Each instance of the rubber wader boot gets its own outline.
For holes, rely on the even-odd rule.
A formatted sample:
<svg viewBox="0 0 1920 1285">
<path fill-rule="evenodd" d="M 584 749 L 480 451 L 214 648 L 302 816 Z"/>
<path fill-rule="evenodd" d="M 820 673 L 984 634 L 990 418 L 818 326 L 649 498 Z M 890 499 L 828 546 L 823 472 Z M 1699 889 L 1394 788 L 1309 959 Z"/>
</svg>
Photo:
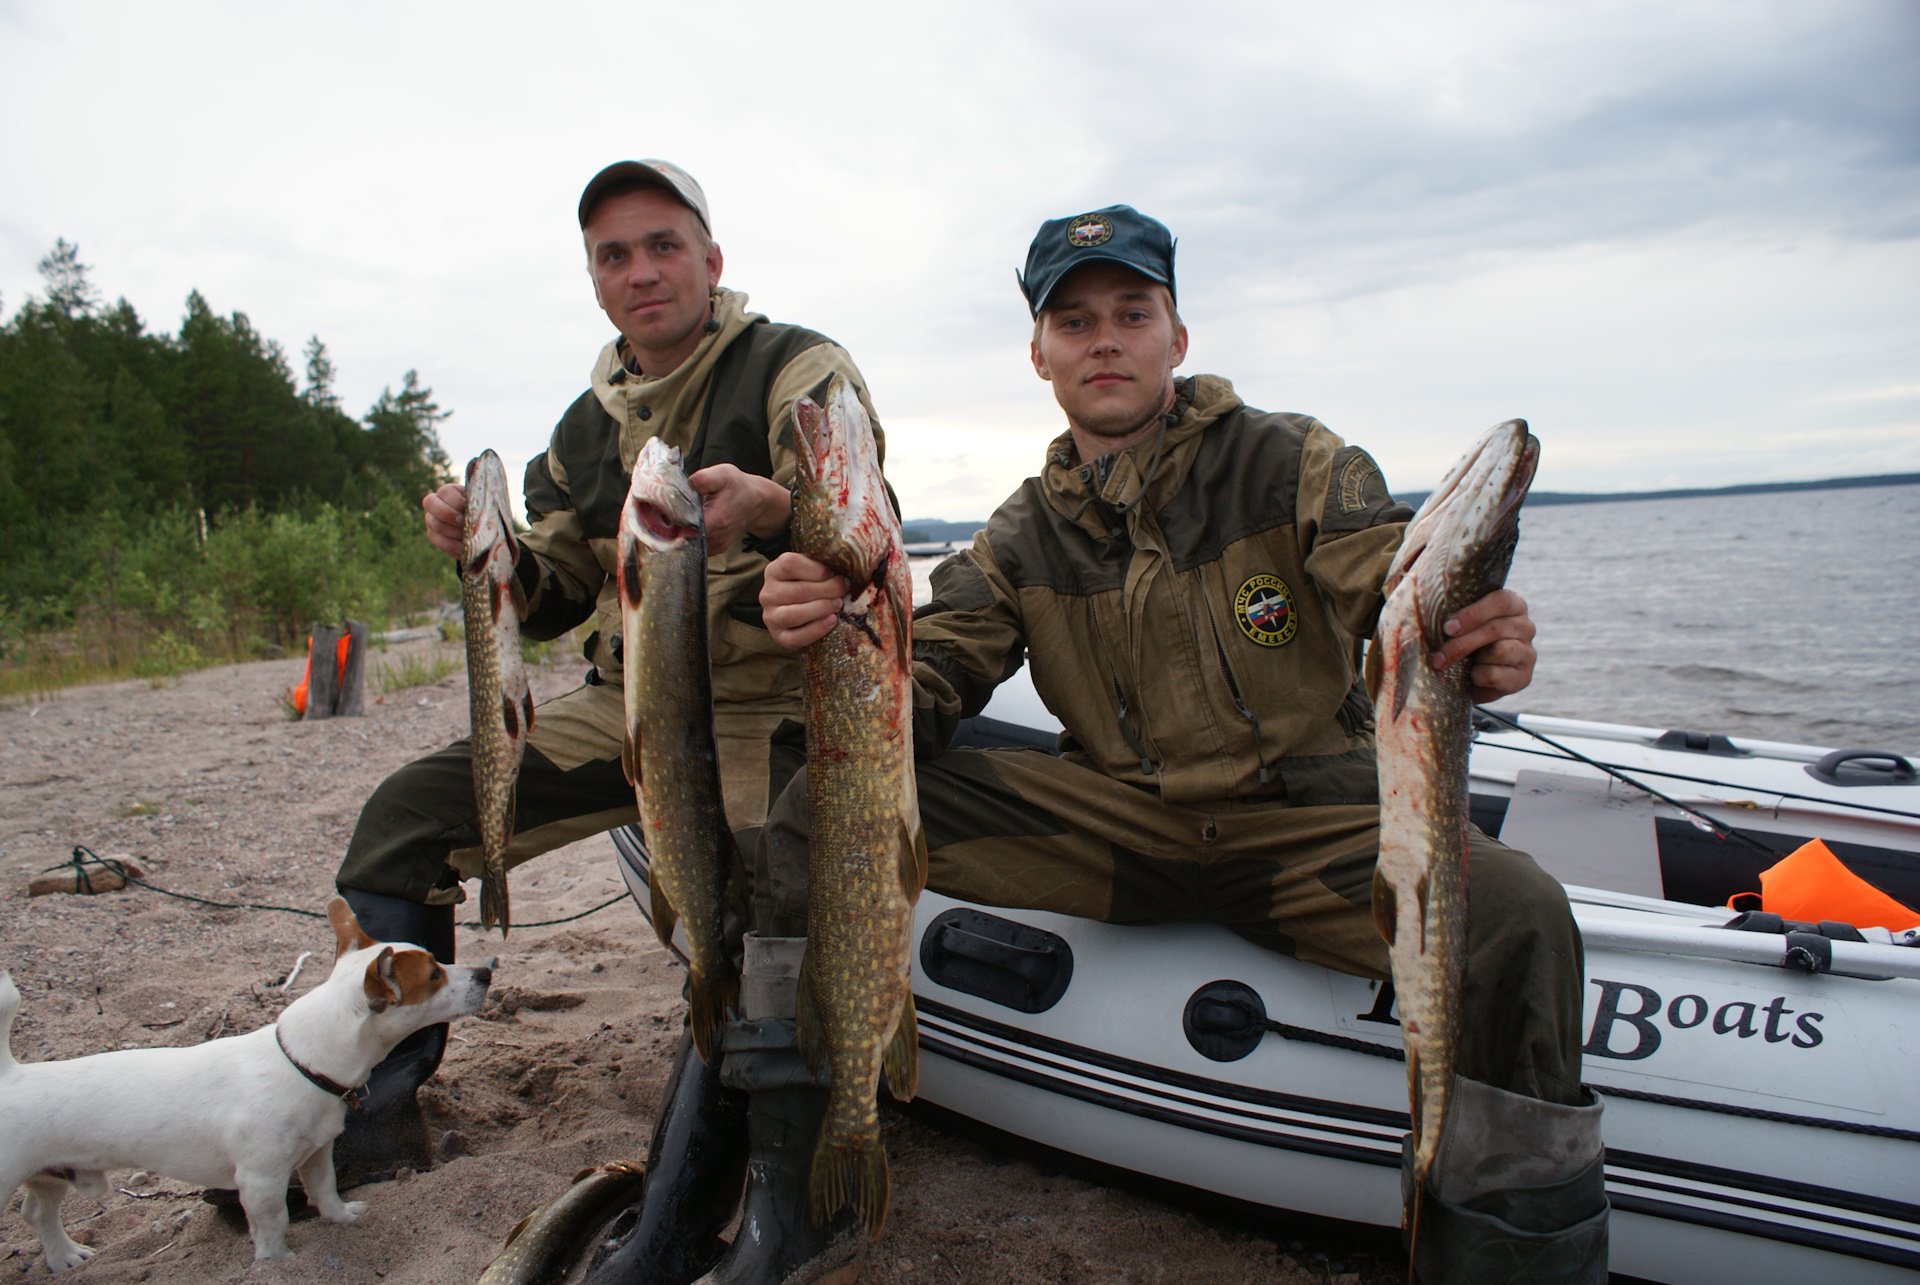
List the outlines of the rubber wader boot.
<svg viewBox="0 0 1920 1285">
<path fill-rule="evenodd" d="M 794 1046 L 794 1002 L 805 939 L 764 937 L 747 935 L 741 987 L 742 1019 L 726 1026 L 722 1080 L 749 1093 L 747 1189 L 738 1230 L 725 1258 L 703 1281 L 724 1285 L 843 1285 L 856 1279 L 866 1256 L 866 1231 L 850 1207 L 815 1226 L 808 1212 L 808 1178 L 827 1098 L 827 1088 L 807 1068 Z"/>
<path fill-rule="evenodd" d="M 721 1235 L 739 1204 L 746 1167 L 747 1099 L 744 1093 L 723 1087 L 718 1071 L 701 1061 L 687 1032 L 683 1030 L 647 1153 L 646 1174 L 638 1201 L 620 1220 L 630 1225 L 615 1243 L 596 1255 L 585 1277 L 585 1285 L 627 1285 L 638 1282 L 686 1283 L 712 1267 L 727 1247 Z"/>
<path fill-rule="evenodd" d="M 447 1045 L 448 1025 L 443 1022 L 409 1034 L 371 1073 L 363 1106 L 347 1113 L 346 1126 L 333 1147 L 338 1188 L 342 1189 L 391 1179 L 400 1167 L 423 1171 L 431 1167 L 431 1144 L 414 1092 L 436 1072 Z M 376 940 L 412 943 L 428 950 L 442 965 L 454 963 L 454 906 L 429 904 L 344 887 L 340 891 L 365 933 Z"/>
<path fill-rule="evenodd" d="M 1608 1278 L 1608 1202 L 1604 1180 L 1599 1100 L 1587 1089 L 1588 1105 L 1566 1107 L 1500 1090 L 1474 1080 L 1456 1078 L 1444 1137 L 1424 1194 L 1413 1249 L 1414 1269 L 1425 1285 L 1501 1285 L 1548 1281 L 1570 1285 L 1604 1285 Z M 1411 1137 L 1403 1146 L 1403 1195 L 1412 1187 Z"/>
</svg>

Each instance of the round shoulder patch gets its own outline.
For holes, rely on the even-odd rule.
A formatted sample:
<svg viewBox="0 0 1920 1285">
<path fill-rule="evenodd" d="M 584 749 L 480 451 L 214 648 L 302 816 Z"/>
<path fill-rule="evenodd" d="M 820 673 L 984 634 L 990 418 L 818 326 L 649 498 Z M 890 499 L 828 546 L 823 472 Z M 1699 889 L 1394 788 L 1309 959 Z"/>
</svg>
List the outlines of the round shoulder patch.
<svg viewBox="0 0 1920 1285">
<path fill-rule="evenodd" d="M 1077 217 L 1068 224 L 1065 235 L 1070 246 L 1083 249 L 1095 247 L 1106 243 L 1113 235 L 1114 229 L 1111 220 L 1103 214 L 1089 213 Z"/>
<path fill-rule="evenodd" d="M 1292 641 L 1299 625 L 1293 595 L 1286 583 L 1276 576 L 1262 573 L 1249 577 L 1236 592 L 1234 603 L 1235 618 L 1243 633 L 1254 642 L 1264 647 L 1279 647 Z"/>
</svg>

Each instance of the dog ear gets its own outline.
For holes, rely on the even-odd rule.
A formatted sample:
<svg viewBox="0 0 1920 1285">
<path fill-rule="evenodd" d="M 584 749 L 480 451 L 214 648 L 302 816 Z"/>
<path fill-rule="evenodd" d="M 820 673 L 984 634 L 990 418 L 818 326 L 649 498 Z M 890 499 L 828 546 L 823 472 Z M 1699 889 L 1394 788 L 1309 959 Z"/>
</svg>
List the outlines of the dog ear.
<svg viewBox="0 0 1920 1285">
<path fill-rule="evenodd" d="M 344 898 L 336 895 L 327 904 L 328 918 L 337 938 L 336 961 L 351 951 L 377 944 L 360 926 L 351 908 Z"/>
<path fill-rule="evenodd" d="M 394 950 L 387 946 L 367 965 L 363 986 L 370 1010 L 375 1013 L 381 1012 L 402 999 L 402 992 L 394 973 Z"/>
</svg>

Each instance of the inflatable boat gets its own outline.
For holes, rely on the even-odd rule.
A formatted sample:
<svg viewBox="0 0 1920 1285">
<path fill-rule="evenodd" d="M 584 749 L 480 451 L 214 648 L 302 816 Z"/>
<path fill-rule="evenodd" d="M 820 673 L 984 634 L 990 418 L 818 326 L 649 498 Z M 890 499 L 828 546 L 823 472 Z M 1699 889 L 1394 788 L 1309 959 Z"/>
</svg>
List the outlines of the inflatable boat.
<svg viewBox="0 0 1920 1285">
<path fill-rule="evenodd" d="M 1850 871 L 1907 907 L 1920 906 L 1920 778 L 1908 756 L 1527 716 L 1508 722 L 1483 713 L 1469 759 L 1475 822 L 1531 855 L 1565 884 L 1587 946 L 1584 1077 L 1604 1098 L 1613 1273 L 1679 1285 L 1737 1280 L 1819 1280 L 1824 1285 L 1910 1280 L 1920 1268 L 1920 926 L 1801 921 L 1725 905 L 1806 840 L 1819 837 Z M 955 901 L 928 890 L 917 903 L 914 980 L 920 1039 L 920 1099 L 1006 1134 L 1112 1169 L 1274 1210 L 1390 1229 L 1398 1224 L 1400 1139 L 1408 1131 L 1407 1092 L 1391 986 L 1295 962 L 1207 924 L 1128 927 Z M 1052 746 L 1058 725 L 1019 674 L 962 733 L 967 744 Z M 632 828 L 614 833 L 620 868 L 645 912 L 646 853 Z"/>
</svg>

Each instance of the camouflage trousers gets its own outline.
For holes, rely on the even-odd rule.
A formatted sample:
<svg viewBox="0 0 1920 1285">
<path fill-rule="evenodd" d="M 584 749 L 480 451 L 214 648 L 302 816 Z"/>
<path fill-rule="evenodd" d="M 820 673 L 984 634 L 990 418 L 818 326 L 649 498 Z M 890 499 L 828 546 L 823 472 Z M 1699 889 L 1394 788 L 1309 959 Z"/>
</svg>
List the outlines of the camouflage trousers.
<svg viewBox="0 0 1920 1285">
<path fill-rule="evenodd" d="M 335 881 L 339 886 L 433 904 L 449 904 L 465 899 L 459 880 L 478 877 L 482 855 L 475 817 L 470 741 L 463 739 L 398 769 L 379 785 L 364 806 Z M 622 688 L 608 684 L 589 684 L 536 706 L 534 724 L 516 783 L 514 835 L 506 856 L 509 869 L 545 852 L 639 819 L 634 789 L 625 778 L 621 758 L 626 724 Z M 804 762 L 803 740 L 790 732 L 775 737 L 776 728 L 796 729 L 801 706 L 798 697 L 755 705 L 727 703 L 715 707 L 715 734 L 725 809 L 742 853 L 754 852 L 770 800 Z"/>
<path fill-rule="evenodd" d="M 1038 750 L 963 749 L 916 763 L 918 793 L 929 852 L 928 887 L 948 896 L 988 905 L 1028 908 L 1122 924 L 1213 920 L 1279 952 L 1345 972 L 1383 980 L 1390 975 L 1388 954 L 1371 918 L 1371 888 L 1378 843 L 1378 809 L 1375 805 L 1293 806 L 1273 802 L 1177 806 L 1071 759 Z M 1510 1092 L 1561 1104 L 1579 1104 L 1583 947 L 1563 889 L 1527 856 L 1475 831 L 1471 839 L 1469 946 L 1460 1073 Z M 804 934 L 808 812 L 804 770 L 780 796 L 769 814 L 758 855 L 753 910 L 755 931 L 782 937 Z"/>
</svg>

